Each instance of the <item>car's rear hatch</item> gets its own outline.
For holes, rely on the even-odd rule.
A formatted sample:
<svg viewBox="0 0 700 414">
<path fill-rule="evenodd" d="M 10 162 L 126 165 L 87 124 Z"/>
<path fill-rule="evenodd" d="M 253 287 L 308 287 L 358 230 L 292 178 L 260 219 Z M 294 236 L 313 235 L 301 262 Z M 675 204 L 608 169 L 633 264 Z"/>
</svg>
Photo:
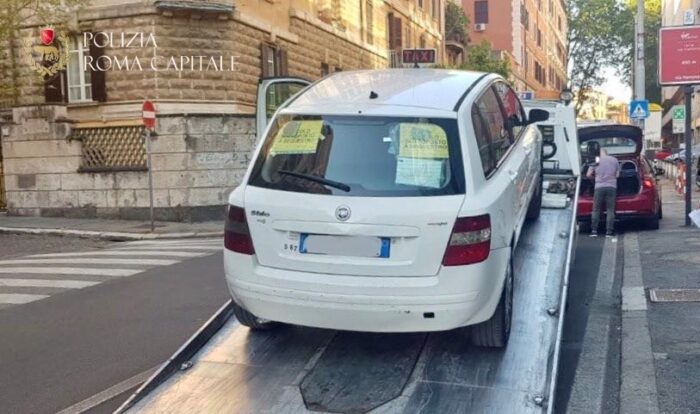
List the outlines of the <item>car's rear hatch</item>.
<svg viewBox="0 0 700 414">
<path fill-rule="evenodd" d="M 309 116 L 283 116 L 276 120 L 253 168 L 245 193 L 245 209 L 257 260 L 262 266 L 328 274 L 379 276 L 423 276 L 436 274 L 439 270 L 455 219 L 464 199 L 464 176 L 455 119 L 428 119 L 377 117 Z"/>
<path fill-rule="evenodd" d="M 579 128 L 578 133 L 581 155 L 584 164 L 582 172 L 585 176 L 587 169 L 594 165 L 601 149 L 606 149 L 609 155 L 616 157 L 620 162 L 620 174 L 617 180 L 617 197 L 625 197 L 637 195 L 641 188 L 640 166 L 638 162 L 642 147 L 643 133 L 641 129 L 631 125 L 608 124 L 606 125 L 591 126 Z M 593 181 L 583 180 L 580 190 L 581 197 L 593 197 Z"/>
<path fill-rule="evenodd" d="M 597 147 L 606 149 L 611 156 L 622 157 L 639 156 L 642 149 L 643 132 L 640 128 L 630 125 L 610 124 L 608 125 L 603 125 L 583 127 L 579 128 L 578 135 L 583 160 L 593 155 L 590 152 Z"/>
</svg>

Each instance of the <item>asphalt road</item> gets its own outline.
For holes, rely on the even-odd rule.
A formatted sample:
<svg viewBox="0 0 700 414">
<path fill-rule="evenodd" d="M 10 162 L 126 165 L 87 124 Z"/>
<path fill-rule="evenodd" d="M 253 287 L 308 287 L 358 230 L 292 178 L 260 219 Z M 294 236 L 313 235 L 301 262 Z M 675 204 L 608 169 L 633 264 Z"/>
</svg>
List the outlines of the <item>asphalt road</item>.
<svg viewBox="0 0 700 414">
<path fill-rule="evenodd" d="M 0 355 L 9 356 L 0 359 L 0 399 L 3 403 L 2 412 L 15 413 L 55 413 L 159 365 L 171 355 L 228 297 L 223 277 L 221 252 L 208 256 L 183 260 L 176 264 L 155 267 L 130 277 L 114 278 L 93 286 L 60 292 L 42 300 L 0 309 Z M 602 244 L 580 237 L 572 274 L 572 289 L 566 325 L 572 334 L 568 339 L 574 342 L 580 339 L 588 310 L 585 302 L 594 288 Z M 115 243 L 56 237 L 12 236 L 0 235 L 0 259 L 13 259 L 33 253 L 76 251 L 85 252 L 114 248 Z M 576 372 L 577 346 L 566 346 L 562 358 L 560 392 L 566 395 L 571 385 L 570 373 Z M 131 387 L 89 412 L 96 413 L 111 412 L 122 403 L 135 388 Z"/>
<path fill-rule="evenodd" d="M 223 277 L 221 252 L 204 257 L 188 259 L 172 265 L 155 267 L 130 277 L 114 278 L 92 286 L 60 292 L 45 299 L 0 309 L 0 391 L 1 411 L 8 413 L 55 413 L 158 365 L 167 359 L 228 297 Z M 112 245 L 86 240 L 42 237 L 40 242 L 26 236 L 3 236 L 0 240 L 0 254 L 3 258 L 40 252 L 73 250 L 88 251 Z"/>
</svg>

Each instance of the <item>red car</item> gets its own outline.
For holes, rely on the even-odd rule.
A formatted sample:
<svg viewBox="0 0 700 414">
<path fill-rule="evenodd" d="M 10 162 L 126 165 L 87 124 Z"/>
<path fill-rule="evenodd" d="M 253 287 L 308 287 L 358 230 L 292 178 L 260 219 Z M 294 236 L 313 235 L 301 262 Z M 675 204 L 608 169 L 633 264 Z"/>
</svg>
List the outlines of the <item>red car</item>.
<svg viewBox="0 0 700 414">
<path fill-rule="evenodd" d="M 662 150 L 664 151 L 657 152 L 655 155 L 655 159 L 659 160 L 663 160 L 669 157 L 669 156 L 673 154 L 669 151 L 668 151 Z"/>
<path fill-rule="evenodd" d="M 648 229 L 659 229 L 659 221 L 662 217 L 662 204 L 656 176 L 663 174 L 663 170 L 653 167 L 647 159 L 640 155 L 642 147 L 643 133 L 639 127 L 629 125 L 609 124 L 604 125 L 580 127 L 578 131 L 583 167 L 577 214 L 577 219 L 582 231 L 590 231 L 594 189 L 594 181 L 586 177 L 589 168 L 596 165 L 600 149 L 606 149 L 608 154 L 617 158 L 620 164 L 620 174 L 617 181 L 616 221 L 627 220 L 638 220 Z M 605 207 L 601 212 L 600 226 L 605 226 Z"/>
</svg>

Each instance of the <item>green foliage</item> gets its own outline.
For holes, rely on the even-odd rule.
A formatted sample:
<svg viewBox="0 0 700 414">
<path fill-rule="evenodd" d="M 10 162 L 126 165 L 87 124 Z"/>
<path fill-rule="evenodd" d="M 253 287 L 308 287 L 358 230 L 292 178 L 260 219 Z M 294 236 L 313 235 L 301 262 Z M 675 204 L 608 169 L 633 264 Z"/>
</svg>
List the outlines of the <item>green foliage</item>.
<svg viewBox="0 0 700 414">
<path fill-rule="evenodd" d="M 645 67 L 645 94 L 646 98 L 653 102 L 661 103 L 661 89 L 658 83 L 658 33 L 661 26 L 662 0 L 645 0 L 644 4 L 645 8 L 644 43 Z M 626 49 L 627 53 L 622 57 L 622 64 L 618 69 L 619 74 L 622 76 L 623 80 L 631 84 L 634 71 L 635 24 L 634 17 L 636 14 L 637 4 L 637 0 L 625 0 L 625 5 L 628 11 L 630 18 L 620 28 L 621 33 L 623 40 L 630 46 Z"/>
<path fill-rule="evenodd" d="M 509 59 L 503 59 L 495 55 L 488 41 L 484 40 L 480 44 L 470 46 L 468 49 L 466 59 L 466 63 L 461 66 L 460 69 L 479 71 L 484 72 L 497 73 L 509 80 L 512 71 Z"/>
<path fill-rule="evenodd" d="M 448 0 L 445 11 L 445 39 L 457 41 L 465 45 L 468 43 L 468 27 L 470 22 L 461 6 L 454 2 Z"/>
<path fill-rule="evenodd" d="M 622 28 L 629 24 L 633 17 L 626 5 L 614 0 L 568 0 L 568 36 L 570 79 L 572 89 L 577 91 L 576 111 L 578 112 L 585 100 L 586 91 L 600 85 L 605 81 L 604 70 L 610 67 L 621 69 L 624 65 L 632 47 L 625 37 Z"/>
</svg>

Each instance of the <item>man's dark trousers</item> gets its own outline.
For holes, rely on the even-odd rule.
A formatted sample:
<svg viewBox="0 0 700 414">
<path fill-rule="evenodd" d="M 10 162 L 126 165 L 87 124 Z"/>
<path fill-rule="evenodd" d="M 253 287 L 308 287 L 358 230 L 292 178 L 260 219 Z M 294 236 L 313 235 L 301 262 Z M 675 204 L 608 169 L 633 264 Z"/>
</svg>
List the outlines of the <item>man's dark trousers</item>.
<svg viewBox="0 0 700 414">
<path fill-rule="evenodd" d="M 592 215 L 592 226 L 591 228 L 593 232 L 597 232 L 600 218 L 600 212 L 602 209 L 604 203 L 607 209 L 606 232 L 611 235 L 614 231 L 615 213 L 616 192 L 616 188 L 612 187 L 599 187 L 594 190 L 593 208 Z"/>
</svg>

